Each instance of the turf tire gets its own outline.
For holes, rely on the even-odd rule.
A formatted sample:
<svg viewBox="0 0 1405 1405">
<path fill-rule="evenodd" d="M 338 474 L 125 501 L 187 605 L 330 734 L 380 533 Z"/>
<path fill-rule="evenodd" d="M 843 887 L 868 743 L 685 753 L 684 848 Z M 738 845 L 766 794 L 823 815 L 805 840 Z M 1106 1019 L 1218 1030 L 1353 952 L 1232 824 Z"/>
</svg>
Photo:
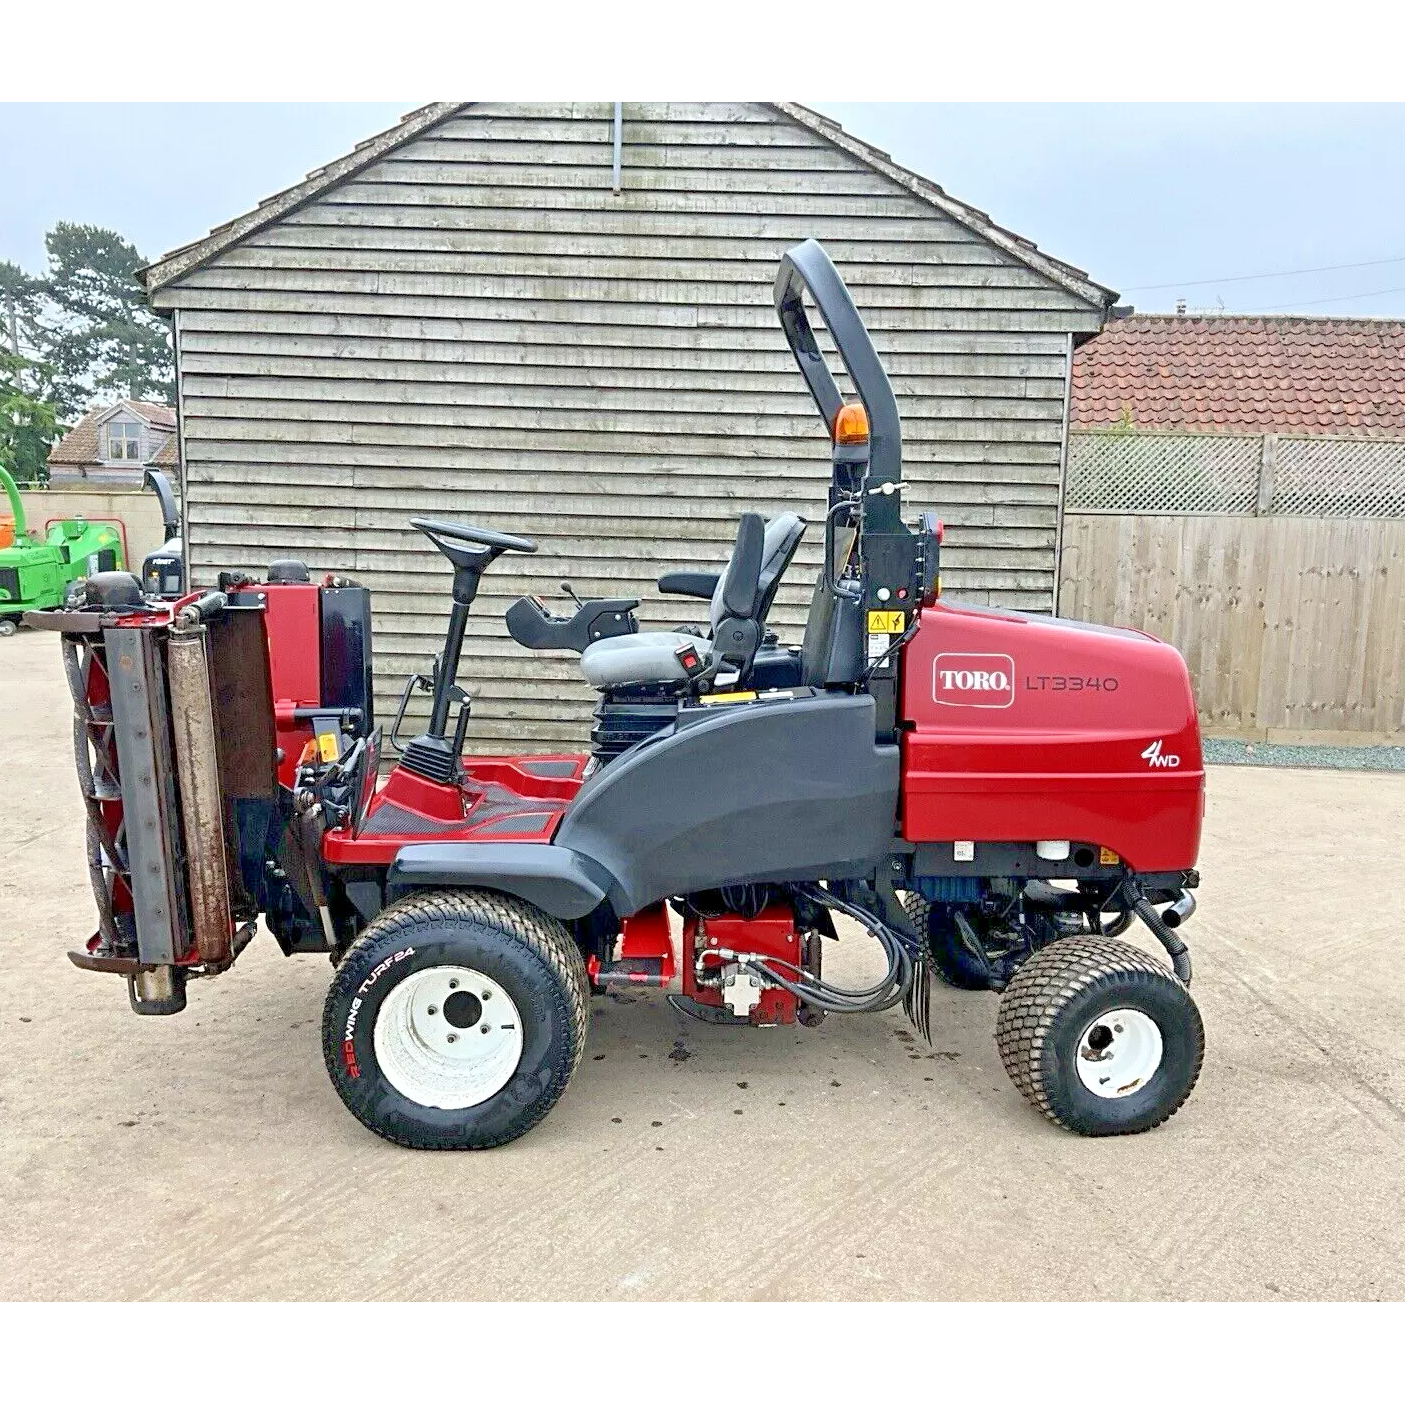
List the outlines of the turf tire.
<svg viewBox="0 0 1405 1405">
<path fill-rule="evenodd" d="M 1087 1136 L 1125 1135 L 1149 1130 L 1170 1118 L 1186 1100 L 1198 1079 L 1205 1051 L 1202 1019 L 1187 987 L 1157 959 L 1126 943 L 1099 936 L 1063 938 L 1036 952 L 1018 971 L 1001 997 L 995 1038 L 1003 1065 L 1020 1093 L 1050 1120 L 1068 1130 Z M 1163 1044 L 1161 1063 L 1144 1087 L 1121 1098 L 1103 1098 L 1086 1089 L 1077 1072 L 1078 1040 L 1101 1013 L 1120 1008 L 1138 1009 L 1156 1022 Z"/>
<path fill-rule="evenodd" d="M 485 1149 L 513 1141 L 541 1122 L 560 1097 L 583 1056 L 589 1021 L 589 982 L 580 949 L 561 923 L 517 898 L 481 890 L 435 890 L 408 895 L 379 914 L 341 959 L 325 1002 L 322 1029 L 324 1059 L 333 1084 L 348 1109 L 372 1132 L 399 1145 L 421 1149 Z M 451 1110 L 425 1106 L 404 1096 L 386 1078 L 375 1057 L 374 1032 L 377 1015 L 389 992 L 411 973 L 438 965 L 469 965 L 499 982 L 512 998 L 521 1015 L 523 1046 L 520 1060 L 505 1087 L 477 1106 Z"/>
</svg>

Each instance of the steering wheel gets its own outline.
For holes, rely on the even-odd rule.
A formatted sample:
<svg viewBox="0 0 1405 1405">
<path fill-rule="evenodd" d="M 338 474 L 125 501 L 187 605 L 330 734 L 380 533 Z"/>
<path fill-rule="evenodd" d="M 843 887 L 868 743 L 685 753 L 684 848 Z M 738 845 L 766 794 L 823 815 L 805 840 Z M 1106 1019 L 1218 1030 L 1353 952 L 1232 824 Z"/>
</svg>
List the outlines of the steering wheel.
<svg viewBox="0 0 1405 1405">
<path fill-rule="evenodd" d="M 494 556 L 508 550 L 534 554 L 537 550 L 537 544 L 529 539 L 474 526 L 418 518 L 410 520 L 412 526 L 423 532 L 438 545 L 437 537 L 444 537 L 454 541 L 470 543 L 491 549 Z"/>
</svg>

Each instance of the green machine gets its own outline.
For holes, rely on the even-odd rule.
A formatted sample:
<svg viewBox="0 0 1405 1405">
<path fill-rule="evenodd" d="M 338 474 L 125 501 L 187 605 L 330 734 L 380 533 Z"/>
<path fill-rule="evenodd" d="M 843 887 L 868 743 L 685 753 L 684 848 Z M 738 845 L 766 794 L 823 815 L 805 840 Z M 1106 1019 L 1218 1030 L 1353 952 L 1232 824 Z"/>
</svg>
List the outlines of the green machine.
<svg viewBox="0 0 1405 1405">
<path fill-rule="evenodd" d="M 30 537 L 18 488 L 8 471 L 0 466 L 0 483 L 8 498 L 14 522 L 14 543 L 0 548 L 0 638 L 15 634 L 24 611 L 60 607 L 71 597 L 77 584 L 96 572 L 124 569 L 121 534 L 114 523 L 92 523 L 79 518 L 52 523 L 43 542 Z"/>
</svg>

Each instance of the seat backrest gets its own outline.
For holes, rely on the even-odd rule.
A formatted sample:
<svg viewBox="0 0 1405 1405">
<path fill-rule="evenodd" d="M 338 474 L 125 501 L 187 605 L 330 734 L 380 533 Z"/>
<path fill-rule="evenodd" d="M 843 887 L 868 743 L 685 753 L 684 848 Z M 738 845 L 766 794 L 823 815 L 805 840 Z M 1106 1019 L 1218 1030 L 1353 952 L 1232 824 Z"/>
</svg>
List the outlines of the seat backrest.
<svg viewBox="0 0 1405 1405">
<path fill-rule="evenodd" d="M 858 683 L 863 676 L 865 665 L 865 643 L 861 590 L 855 583 L 852 595 L 845 593 L 841 582 L 838 595 L 826 579 L 827 566 L 822 563 L 812 598 L 802 646 L 802 681 L 808 687 L 847 687 Z M 837 555 L 844 560 L 852 546 L 851 539 Z"/>
<path fill-rule="evenodd" d="M 807 527 L 806 521 L 795 513 L 786 511 L 769 520 L 766 525 L 760 579 L 761 599 L 757 616 L 759 622 L 764 623 L 774 602 L 781 580 L 792 560 Z"/>
<path fill-rule="evenodd" d="M 714 636 L 721 622 L 728 618 L 757 620 L 762 597 L 761 578 L 765 545 L 765 521 L 758 513 L 743 513 L 739 521 L 737 539 L 726 568 L 719 578 L 710 606 L 710 626 Z"/>
<path fill-rule="evenodd" d="M 783 512 L 763 525 L 758 576 L 758 597 L 753 610 L 748 616 L 763 624 L 773 603 L 781 580 L 794 555 L 807 526 L 806 520 L 793 513 Z M 721 619 L 738 613 L 725 605 L 724 596 L 741 548 L 743 527 L 739 524 L 738 538 L 727 568 L 719 577 L 710 605 L 710 625 L 714 632 Z M 742 521 L 750 516 L 762 521 L 756 513 L 744 514 Z"/>
</svg>

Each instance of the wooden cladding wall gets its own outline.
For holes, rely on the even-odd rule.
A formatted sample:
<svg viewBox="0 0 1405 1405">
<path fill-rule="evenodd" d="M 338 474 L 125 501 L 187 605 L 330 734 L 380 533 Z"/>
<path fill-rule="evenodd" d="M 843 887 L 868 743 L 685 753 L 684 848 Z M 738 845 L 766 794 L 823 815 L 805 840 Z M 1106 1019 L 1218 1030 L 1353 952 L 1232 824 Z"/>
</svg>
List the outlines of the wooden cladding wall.
<svg viewBox="0 0 1405 1405">
<path fill-rule="evenodd" d="M 1194 681 L 1203 723 L 1209 729 L 1256 736 L 1343 733 L 1399 738 L 1405 731 L 1405 520 L 1222 516 L 1117 516 L 1068 513 L 1064 525 L 1060 614 L 1142 629 L 1173 642 L 1185 656 Z"/>
<path fill-rule="evenodd" d="M 770 300 L 778 257 L 794 241 L 820 237 L 847 279 L 893 377 L 904 419 L 909 511 L 936 507 L 949 526 L 943 578 L 953 597 L 1048 610 L 1053 602 L 1068 337 L 1097 331 L 1102 313 L 787 115 L 761 104 L 625 105 L 622 193 L 612 194 L 612 104 L 471 106 L 158 291 L 154 303 L 175 313 L 188 484 L 188 539 L 197 579 L 291 555 L 356 576 L 374 590 L 382 706 L 439 645 L 448 606 L 449 569 L 406 522 L 414 513 L 472 521 L 537 538 L 541 553 L 497 562 L 475 607 L 462 674 L 479 700 L 472 733 L 477 748 L 580 746 L 592 700 L 573 658 L 527 653 L 507 637 L 502 610 L 520 592 L 554 593 L 564 577 L 582 594 L 639 595 L 645 629 L 698 619 L 700 602 L 659 599 L 653 581 L 666 568 L 713 565 L 727 556 L 739 511 L 794 509 L 816 521 L 771 618 L 786 637 L 798 637 L 817 565 L 829 458 L 824 430 L 789 355 Z"/>
</svg>

